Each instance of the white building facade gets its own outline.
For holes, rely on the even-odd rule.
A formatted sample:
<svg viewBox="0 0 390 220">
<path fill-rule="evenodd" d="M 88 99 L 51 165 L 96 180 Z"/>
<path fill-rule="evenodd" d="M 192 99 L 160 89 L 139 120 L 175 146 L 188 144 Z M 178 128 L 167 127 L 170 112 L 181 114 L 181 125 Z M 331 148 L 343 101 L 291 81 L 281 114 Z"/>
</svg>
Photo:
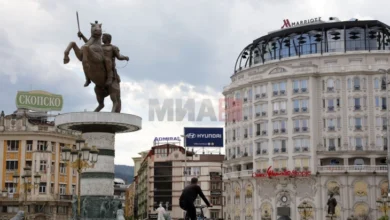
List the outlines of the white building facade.
<svg viewBox="0 0 390 220">
<path fill-rule="evenodd" d="M 352 215 L 361 219 L 377 219 L 383 215 L 382 208 L 376 204 L 377 199 L 387 195 L 388 185 L 386 154 L 387 154 L 387 99 L 386 76 L 380 69 L 390 69 L 390 27 L 378 21 L 350 21 L 346 22 L 318 23 L 285 29 L 267 35 L 255 40 L 243 50 L 237 60 L 231 84 L 223 88 L 226 99 L 226 159 L 224 163 L 224 195 L 225 199 L 224 220 L 301 219 L 325 220 L 328 212 L 327 202 L 331 193 L 337 200 L 336 212 L 333 219 L 346 219 Z M 297 207 L 305 203 L 312 208 L 303 213 Z M 268 169 L 281 175 L 271 177 L 266 174 Z M 288 175 L 288 171 L 294 171 L 304 175 Z M 255 172 L 264 177 L 253 177 Z"/>
</svg>

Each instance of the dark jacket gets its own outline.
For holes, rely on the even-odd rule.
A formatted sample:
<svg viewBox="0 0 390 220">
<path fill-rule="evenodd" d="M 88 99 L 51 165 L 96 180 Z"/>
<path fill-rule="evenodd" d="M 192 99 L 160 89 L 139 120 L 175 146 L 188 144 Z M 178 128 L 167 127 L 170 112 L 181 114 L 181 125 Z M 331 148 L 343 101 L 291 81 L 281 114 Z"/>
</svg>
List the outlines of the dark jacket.
<svg viewBox="0 0 390 220">
<path fill-rule="evenodd" d="M 191 184 L 185 187 L 179 200 L 182 201 L 194 203 L 198 195 L 201 197 L 208 207 L 210 204 L 206 197 L 204 195 L 200 187 L 196 184 Z"/>
</svg>

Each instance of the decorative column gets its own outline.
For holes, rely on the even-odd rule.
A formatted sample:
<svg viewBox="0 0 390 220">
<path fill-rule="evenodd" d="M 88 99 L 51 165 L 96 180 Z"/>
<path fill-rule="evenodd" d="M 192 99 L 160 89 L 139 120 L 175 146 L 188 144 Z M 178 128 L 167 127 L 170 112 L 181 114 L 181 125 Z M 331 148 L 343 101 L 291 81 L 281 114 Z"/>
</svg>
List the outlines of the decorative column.
<svg viewBox="0 0 390 220">
<path fill-rule="evenodd" d="M 114 192 L 114 168 L 115 146 L 115 133 L 134 132 L 141 129 L 142 119 L 137 116 L 128 114 L 104 112 L 77 112 L 75 113 L 70 113 L 57 116 L 55 122 L 57 127 L 61 129 L 81 132 L 84 140 L 88 147 L 94 146 L 99 150 L 97 162 L 91 167 L 84 170 L 80 175 L 81 213 L 81 219 L 92 219 L 96 218 L 109 219 L 115 219 L 117 209 L 121 201 L 113 198 Z"/>
</svg>

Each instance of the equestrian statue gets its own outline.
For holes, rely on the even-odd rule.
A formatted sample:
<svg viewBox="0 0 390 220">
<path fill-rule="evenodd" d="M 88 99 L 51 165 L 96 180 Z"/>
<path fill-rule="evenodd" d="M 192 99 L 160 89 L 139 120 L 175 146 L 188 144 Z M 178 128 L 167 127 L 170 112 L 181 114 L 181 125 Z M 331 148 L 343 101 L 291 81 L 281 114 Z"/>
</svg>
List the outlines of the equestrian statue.
<svg viewBox="0 0 390 220">
<path fill-rule="evenodd" d="M 80 26 L 79 28 L 78 37 L 83 39 L 85 43 L 80 49 L 75 42 L 70 42 L 64 53 L 64 65 L 70 62 L 69 53 L 72 48 L 76 56 L 82 63 L 86 79 L 84 87 L 87 87 L 92 81 L 95 85 L 94 89 L 98 103 L 98 107 L 93 111 L 98 112 L 104 108 L 104 99 L 109 95 L 113 103 L 112 110 L 111 112 L 121 113 L 120 78 L 117 72 L 115 64 L 115 59 L 128 61 L 129 58 L 120 54 L 117 46 L 111 44 L 112 36 L 106 33 L 102 34 L 102 25 L 95 21 L 95 23 L 91 23 L 91 36 L 88 40 L 80 31 Z M 77 21 L 79 22 L 78 17 L 77 13 Z M 103 44 L 102 44 L 102 37 L 103 35 Z"/>
</svg>

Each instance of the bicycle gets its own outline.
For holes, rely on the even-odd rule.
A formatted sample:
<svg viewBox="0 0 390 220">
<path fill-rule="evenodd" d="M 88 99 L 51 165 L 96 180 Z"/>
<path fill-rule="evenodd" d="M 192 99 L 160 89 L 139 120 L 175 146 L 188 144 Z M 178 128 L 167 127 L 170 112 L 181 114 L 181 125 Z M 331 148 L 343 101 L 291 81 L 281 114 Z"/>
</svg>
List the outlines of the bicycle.
<svg viewBox="0 0 390 220">
<path fill-rule="evenodd" d="M 205 217 L 203 212 L 203 208 L 205 208 L 208 206 L 202 205 L 198 206 L 196 206 L 194 207 L 200 209 L 200 213 L 196 215 L 198 216 L 196 216 L 197 218 L 197 220 L 207 220 L 209 219 Z M 191 219 L 187 216 L 187 212 L 186 211 L 185 220 L 189 220 Z"/>
</svg>

